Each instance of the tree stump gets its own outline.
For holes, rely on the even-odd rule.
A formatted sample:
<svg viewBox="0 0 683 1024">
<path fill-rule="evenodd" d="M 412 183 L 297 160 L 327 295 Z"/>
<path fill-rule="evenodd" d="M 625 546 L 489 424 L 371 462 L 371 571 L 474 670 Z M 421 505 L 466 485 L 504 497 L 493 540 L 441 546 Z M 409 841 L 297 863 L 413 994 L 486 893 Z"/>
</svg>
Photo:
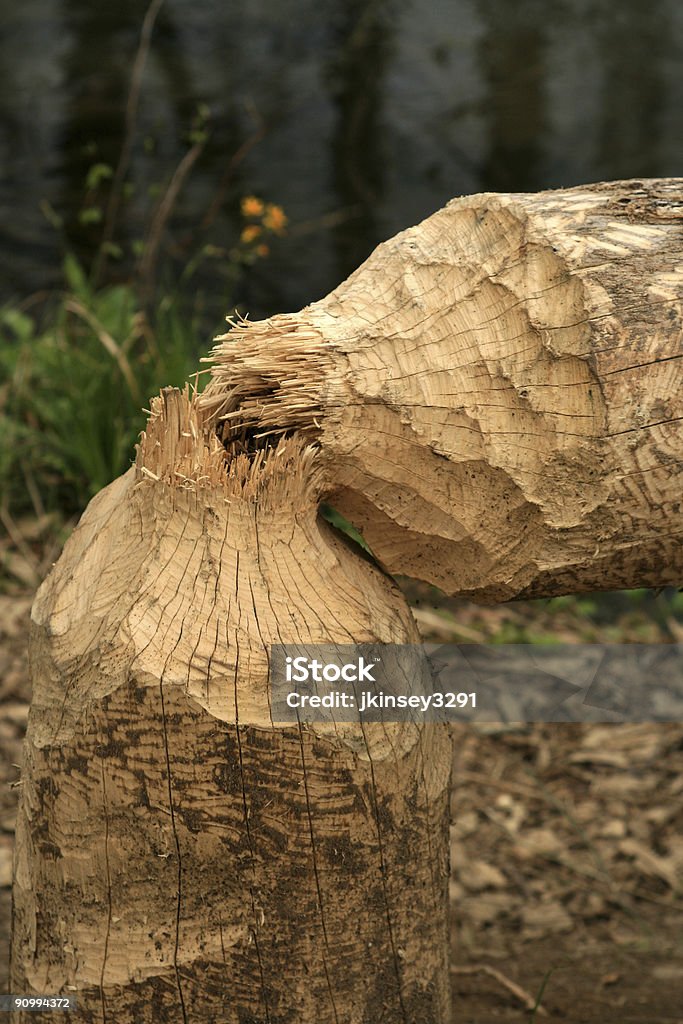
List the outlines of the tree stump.
<svg viewBox="0 0 683 1024">
<path fill-rule="evenodd" d="M 78 995 L 78 1021 L 141 1024 L 148 1022 L 224 1022 L 228 1024 L 440 1024 L 449 1020 L 447 900 L 449 739 L 444 726 L 361 724 L 279 726 L 270 719 L 268 649 L 272 643 L 412 642 L 418 639 L 410 613 L 392 581 L 350 547 L 316 514 L 321 477 L 315 450 L 296 439 L 284 439 L 273 449 L 228 457 L 187 394 L 169 390 L 157 399 L 133 469 L 94 498 L 34 603 L 31 644 L 34 696 L 29 721 L 17 832 L 12 992 Z M 41 1019 L 62 1021 L 64 1015 L 47 1012 Z"/>
</svg>

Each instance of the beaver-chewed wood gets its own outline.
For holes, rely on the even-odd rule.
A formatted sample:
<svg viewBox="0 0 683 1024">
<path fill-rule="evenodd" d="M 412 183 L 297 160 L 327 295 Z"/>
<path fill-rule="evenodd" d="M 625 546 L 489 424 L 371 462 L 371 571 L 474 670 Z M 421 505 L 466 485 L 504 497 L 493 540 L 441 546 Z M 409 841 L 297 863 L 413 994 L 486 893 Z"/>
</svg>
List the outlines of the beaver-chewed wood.
<svg viewBox="0 0 683 1024">
<path fill-rule="evenodd" d="M 295 438 L 231 461 L 186 395 L 168 390 L 155 402 L 135 467 L 94 499 L 34 603 L 31 644 L 34 697 L 29 722 L 17 832 L 12 992 L 77 994 L 79 1021 L 125 1024 L 204 1022 L 278 1024 L 445 1023 L 449 1018 L 447 949 L 449 741 L 443 726 L 359 724 L 280 726 L 271 720 L 268 671 L 271 643 L 411 642 L 417 639 L 410 613 L 391 580 L 342 542 L 316 511 L 320 474 L 315 450 Z M 46 1012 L 42 1019 L 62 1022 L 63 1014 Z"/>
<path fill-rule="evenodd" d="M 483 194 L 454 200 L 430 218 L 381 245 L 362 267 L 328 297 L 295 314 L 239 325 L 219 342 L 213 354 L 213 379 L 202 401 L 224 427 L 249 421 L 257 435 L 298 428 L 320 446 L 327 498 L 362 530 L 373 552 L 389 571 L 428 580 L 445 590 L 487 601 L 585 590 L 679 583 L 683 577 L 681 533 L 683 426 L 683 179 L 604 183 L 530 195 Z"/>
</svg>

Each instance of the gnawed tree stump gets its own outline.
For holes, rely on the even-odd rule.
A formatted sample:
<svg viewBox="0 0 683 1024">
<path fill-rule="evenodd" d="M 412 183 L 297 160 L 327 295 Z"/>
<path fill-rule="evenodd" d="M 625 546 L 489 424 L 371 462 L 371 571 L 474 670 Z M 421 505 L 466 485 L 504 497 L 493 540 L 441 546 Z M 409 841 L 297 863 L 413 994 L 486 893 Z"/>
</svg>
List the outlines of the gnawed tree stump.
<svg viewBox="0 0 683 1024">
<path fill-rule="evenodd" d="M 34 602 L 31 642 L 34 695 L 26 743 L 15 875 L 12 991 L 21 994 L 78 992 L 78 1021 L 263 1024 L 439 1024 L 449 1019 L 447 956 L 447 793 L 451 748 L 445 728 L 410 725 L 273 726 L 269 709 L 268 650 L 270 643 L 412 642 L 417 639 L 411 616 L 393 582 L 344 543 L 316 513 L 321 478 L 315 451 L 297 439 L 283 440 L 273 451 L 227 456 L 186 395 L 167 390 L 156 402 L 133 469 L 94 499 Z M 64 1015 L 47 1012 L 40 1019 L 62 1021 Z"/>
<path fill-rule="evenodd" d="M 248 424 L 256 435 L 295 430 L 320 445 L 325 497 L 362 530 L 374 554 L 389 571 L 432 581 L 444 590 L 485 600 L 681 582 L 683 575 L 681 530 L 683 439 L 683 179 L 607 183 L 529 195 L 478 195 L 455 200 L 430 218 L 381 245 L 359 270 L 326 298 L 297 313 L 235 326 L 214 351 L 213 379 L 202 400 L 230 436 Z"/>
<path fill-rule="evenodd" d="M 681 352 L 683 220 L 681 181 L 607 184 L 532 196 L 476 196 L 456 202 L 383 246 L 336 292 L 300 313 L 239 326 L 215 352 L 214 378 L 199 406 L 173 391 L 157 401 L 134 469 L 94 499 L 34 603 L 32 645 L 33 691 L 17 833 L 12 989 L 24 994 L 78 991 L 82 1021 L 256 1024 L 440 1024 L 448 1019 L 446 899 L 448 736 L 441 726 L 287 727 L 271 724 L 266 658 L 270 643 L 410 642 L 417 639 L 409 612 L 389 578 L 343 543 L 315 512 L 325 497 L 358 524 L 385 567 L 484 599 L 679 581 L 683 563 L 679 527 L 683 405 Z"/>
</svg>

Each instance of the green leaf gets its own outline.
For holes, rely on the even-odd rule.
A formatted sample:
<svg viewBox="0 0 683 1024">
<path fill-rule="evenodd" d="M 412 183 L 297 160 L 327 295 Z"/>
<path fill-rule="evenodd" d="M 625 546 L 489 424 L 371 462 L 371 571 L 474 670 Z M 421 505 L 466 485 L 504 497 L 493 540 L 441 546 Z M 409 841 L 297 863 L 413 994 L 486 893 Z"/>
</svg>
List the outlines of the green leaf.
<svg viewBox="0 0 683 1024">
<path fill-rule="evenodd" d="M 111 241 L 102 244 L 101 251 L 114 259 L 120 260 L 123 256 L 123 250 L 121 246 Z"/>
<path fill-rule="evenodd" d="M 89 191 L 94 190 L 100 185 L 102 181 L 112 178 L 113 174 L 113 169 L 108 164 L 102 163 L 95 163 L 89 170 L 86 179 L 86 187 Z"/>
<path fill-rule="evenodd" d="M 102 222 L 103 213 L 100 207 L 84 207 L 79 213 L 78 218 L 80 223 L 85 226 Z"/>
<path fill-rule="evenodd" d="M 57 212 L 47 199 L 43 198 L 39 203 L 39 207 L 45 218 L 52 227 L 56 230 L 60 230 L 63 226 L 63 219 Z"/>
<path fill-rule="evenodd" d="M 90 300 L 91 292 L 90 286 L 84 271 L 81 265 L 73 253 L 67 252 L 64 259 L 64 272 L 67 285 L 74 293 L 80 297 Z"/>
<path fill-rule="evenodd" d="M 19 342 L 26 342 L 33 336 L 34 330 L 34 324 L 32 319 L 21 311 L 13 309 L 5 309 L 0 314 L 0 322 L 11 331 Z"/>
</svg>

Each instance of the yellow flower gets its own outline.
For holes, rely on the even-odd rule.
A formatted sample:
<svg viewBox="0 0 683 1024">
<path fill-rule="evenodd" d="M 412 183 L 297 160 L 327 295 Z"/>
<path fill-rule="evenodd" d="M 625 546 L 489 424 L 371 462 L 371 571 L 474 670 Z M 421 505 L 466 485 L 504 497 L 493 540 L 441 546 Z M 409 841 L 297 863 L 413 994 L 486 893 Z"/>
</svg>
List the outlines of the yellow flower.
<svg viewBox="0 0 683 1024">
<path fill-rule="evenodd" d="M 270 250 L 268 245 L 261 243 L 256 248 L 256 252 L 258 256 L 263 257 L 267 256 L 269 254 Z"/>
<path fill-rule="evenodd" d="M 242 230 L 240 237 L 242 242 L 248 244 L 254 241 L 261 233 L 261 227 L 257 225 L 249 225 Z"/>
<path fill-rule="evenodd" d="M 265 227 L 270 230 L 277 233 L 283 232 L 288 220 L 281 207 L 274 204 L 268 204 L 266 211 L 262 219 Z"/>
<path fill-rule="evenodd" d="M 253 195 L 242 198 L 241 203 L 241 211 L 243 216 L 248 217 L 257 217 L 262 215 L 264 211 L 264 202 Z"/>
</svg>

